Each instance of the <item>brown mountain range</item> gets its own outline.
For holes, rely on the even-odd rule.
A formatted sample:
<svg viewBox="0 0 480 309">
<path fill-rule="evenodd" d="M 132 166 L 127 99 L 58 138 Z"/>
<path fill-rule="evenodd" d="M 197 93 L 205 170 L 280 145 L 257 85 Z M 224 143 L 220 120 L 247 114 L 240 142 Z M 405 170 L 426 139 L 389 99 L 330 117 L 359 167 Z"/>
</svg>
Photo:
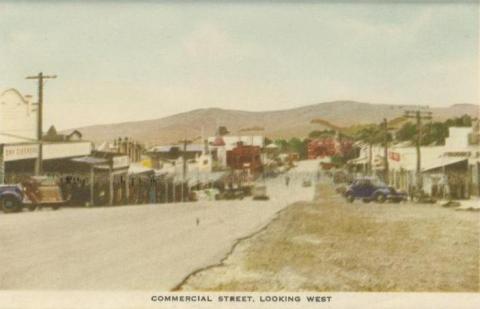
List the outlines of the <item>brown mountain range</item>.
<svg viewBox="0 0 480 309">
<path fill-rule="evenodd" d="M 97 125 L 80 128 L 77 129 L 83 133 L 85 139 L 93 141 L 97 143 L 119 137 L 127 136 L 150 145 L 174 143 L 185 137 L 190 138 L 202 135 L 202 127 L 205 137 L 213 134 L 217 125 L 225 125 L 232 134 L 251 134 L 256 132 L 271 138 L 305 137 L 313 130 L 318 130 L 327 128 L 324 124 L 333 124 L 340 127 L 348 127 L 353 125 L 382 122 L 383 118 L 392 119 L 402 116 L 406 111 L 415 109 L 414 105 L 393 105 L 364 103 L 352 101 L 334 101 L 285 110 L 256 112 L 213 108 L 198 109 L 158 119 L 131 122 Z M 435 107 L 428 110 L 432 112 L 434 120 L 441 120 L 466 114 L 477 118 L 479 114 L 479 106 L 474 104 L 456 104 L 448 107 Z M 311 121 L 315 119 L 321 119 L 325 121 Z"/>
</svg>

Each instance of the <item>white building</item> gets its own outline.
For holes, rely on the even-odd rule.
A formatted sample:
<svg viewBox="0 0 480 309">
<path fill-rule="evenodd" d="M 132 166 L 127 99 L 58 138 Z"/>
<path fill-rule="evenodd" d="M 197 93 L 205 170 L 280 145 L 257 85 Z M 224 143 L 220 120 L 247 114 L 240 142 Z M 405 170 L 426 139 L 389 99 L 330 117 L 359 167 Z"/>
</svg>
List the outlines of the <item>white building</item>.
<svg viewBox="0 0 480 309">
<path fill-rule="evenodd" d="M 23 96 L 15 89 L 11 88 L 0 93 L 0 144 L 19 143 L 31 142 L 37 139 L 37 130 L 36 132 L 37 117 L 36 106 L 33 105 L 31 101 L 31 96 Z"/>
<path fill-rule="evenodd" d="M 467 197 L 473 194 L 478 195 L 479 191 L 479 166 L 480 150 L 477 143 L 473 143 L 476 139 L 472 138 L 476 133 L 476 126 L 472 127 L 450 127 L 448 137 L 446 138 L 444 146 L 435 146 L 421 147 L 421 168 L 423 188 L 425 192 L 435 195 L 438 188 L 445 190 L 444 194 L 450 194 L 459 197 Z M 411 186 L 414 186 L 416 182 L 417 154 L 415 147 L 392 147 L 388 153 L 390 183 L 396 187 L 406 190 Z"/>
<path fill-rule="evenodd" d="M 10 172 L 15 173 L 19 171 L 24 172 L 33 173 L 34 161 L 38 159 L 40 146 L 37 140 L 37 107 L 32 102 L 31 96 L 23 96 L 20 92 L 15 89 L 11 88 L 0 93 L 0 175 L 0 183 L 4 181 L 3 177 Z M 45 161 L 89 155 L 92 150 L 92 143 L 83 141 L 75 142 L 44 142 L 42 148 L 43 161 Z"/>
</svg>

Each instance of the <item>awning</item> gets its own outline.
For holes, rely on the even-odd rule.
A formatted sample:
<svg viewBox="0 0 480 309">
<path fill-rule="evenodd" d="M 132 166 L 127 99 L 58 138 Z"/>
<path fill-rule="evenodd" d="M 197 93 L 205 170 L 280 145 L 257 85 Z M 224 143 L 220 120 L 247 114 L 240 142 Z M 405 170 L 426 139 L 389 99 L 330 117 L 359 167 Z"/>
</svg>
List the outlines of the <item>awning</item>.
<svg viewBox="0 0 480 309">
<path fill-rule="evenodd" d="M 349 164 L 354 164 L 352 165 L 361 164 L 367 164 L 369 160 L 368 159 L 367 157 L 360 157 L 358 158 L 352 159 L 347 162 Z"/>
<path fill-rule="evenodd" d="M 453 164 L 468 160 L 468 158 L 462 157 L 441 157 L 437 160 L 434 161 L 436 162 L 431 162 L 421 169 L 424 172 L 432 170 Z"/>
<path fill-rule="evenodd" d="M 88 156 L 85 157 L 73 158 L 72 157 L 71 161 L 79 163 L 82 163 L 90 165 L 94 165 L 105 164 L 109 162 L 107 159 L 94 157 Z"/>
<path fill-rule="evenodd" d="M 129 166 L 128 173 L 130 175 L 137 174 L 150 174 L 148 173 L 154 174 L 154 170 L 151 168 L 146 167 L 140 164 L 132 164 Z"/>
</svg>

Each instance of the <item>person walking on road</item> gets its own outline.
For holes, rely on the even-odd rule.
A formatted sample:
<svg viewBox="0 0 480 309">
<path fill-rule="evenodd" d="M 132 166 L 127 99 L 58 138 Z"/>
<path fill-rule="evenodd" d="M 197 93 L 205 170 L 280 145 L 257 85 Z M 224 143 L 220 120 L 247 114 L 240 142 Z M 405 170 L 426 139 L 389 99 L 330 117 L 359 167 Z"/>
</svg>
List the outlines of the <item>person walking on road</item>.
<svg viewBox="0 0 480 309">
<path fill-rule="evenodd" d="M 290 178 L 288 174 L 285 176 L 285 183 L 287 187 L 289 186 Z"/>
</svg>

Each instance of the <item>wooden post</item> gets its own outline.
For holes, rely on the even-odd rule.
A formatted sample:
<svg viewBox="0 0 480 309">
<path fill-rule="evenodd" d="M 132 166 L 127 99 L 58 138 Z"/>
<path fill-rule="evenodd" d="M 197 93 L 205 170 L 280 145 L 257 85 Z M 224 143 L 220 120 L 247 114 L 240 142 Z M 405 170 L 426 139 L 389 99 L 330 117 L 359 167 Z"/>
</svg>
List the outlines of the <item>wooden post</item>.
<svg viewBox="0 0 480 309">
<path fill-rule="evenodd" d="M 4 144 L 0 144 L 0 184 L 4 184 L 5 182 L 5 170 L 4 153 Z"/>
<path fill-rule="evenodd" d="M 165 195 L 164 200 L 165 198 L 165 203 L 168 203 L 168 181 L 169 180 L 165 179 Z"/>
<path fill-rule="evenodd" d="M 128 170 L 125 176 L 125 195 L 126 203 L 128 206 L 129 202 L 129 194 L 130 196 L 129 187 L 129 177 Z"/>
<path fill-rule="evenodd" d="M 183 202 L 184 202 L 184 186 L 185 182 L 184 181 L 186 180 L 184 180 L 181 182 L 181 186 L 180 191 L 181 197 L 180 201 Z"/>
<path fill-rule="evenodd" d="M 389 182 L 389 170 L 388 151 L 388 123 L 386 118 L 385 117 L 383 121 L 384 137 L 384 181 L 388 186 Z"/>
<path fill-rule="evenodd" d="M 173 201 L 175 204 L 176 200 L 176 186 L 175 179 L 172 180 L 173 188 Z"/>
<path fill-rule="evenodd" d="M 41 142 L 43 137 L 43 131 L 42 133 L 43 123 L 43 88 L 45 79 L 54 79 L 58 76 L 54 75 L 44 75 L 42 71 L 38 75 L 25 77 L 28 79 L 33 79 L 38 80 L 38 99 L 37 106 L 38 104 L 37 111 L 37 139 L 39 144 L 39 148 L 38 157 L 36 161 L 35 170 L 35 174 L 38 175 L 42 174 L 43 153 L 42 144 Z"/>
<path fill-rule="evenodd" d="M 94 184 L 95 180 L 94 173 L 94 168 L 93 164 L 90 168 L 90 206 L 94 206 Z"/>
<path fill-rule="evenodd" d="M 110 165 L 109 172 L 109 205 L 112 206 L 113 204 L 114 192 L 113 179 L 114 181 L 113 169 Z"/>
</svg>

